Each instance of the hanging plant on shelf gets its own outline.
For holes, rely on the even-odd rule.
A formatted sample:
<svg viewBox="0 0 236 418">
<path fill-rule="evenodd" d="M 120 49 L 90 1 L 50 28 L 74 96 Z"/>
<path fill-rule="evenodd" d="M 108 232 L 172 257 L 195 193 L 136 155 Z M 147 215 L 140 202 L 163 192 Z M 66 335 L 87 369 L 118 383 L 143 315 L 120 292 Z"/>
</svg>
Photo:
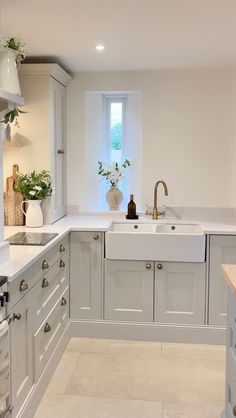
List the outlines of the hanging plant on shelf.
<svg viewBox="0 0 236 418">
<path fill-rule="evenodd" d="M 0 54 L 3 55 L 7 53 L 8 49 L 15 51 L 15 60 L 18 67 L 20 63 L 20 62 L 25 59 L 26 55 L 26 46 L 25 42 L 21 39 L 16 37 L 0 37 Z"/>
<path fill-rule="evenodd" d="M 18 115 L 28 113 L 24 111 L 15 106 L 13 109 L 14 110 L 9 111 L 4 115 L 3 119 L 0 123 L 6 124 L 5 125 L 5 135 L 4 135 L 6 140 L 11 141 L 11 125 L 14 121 L 14 126 L 18 127 L 18 128 L 20 127 L 18 119 L 18 117 L 20 116 Z"/>
</svg>

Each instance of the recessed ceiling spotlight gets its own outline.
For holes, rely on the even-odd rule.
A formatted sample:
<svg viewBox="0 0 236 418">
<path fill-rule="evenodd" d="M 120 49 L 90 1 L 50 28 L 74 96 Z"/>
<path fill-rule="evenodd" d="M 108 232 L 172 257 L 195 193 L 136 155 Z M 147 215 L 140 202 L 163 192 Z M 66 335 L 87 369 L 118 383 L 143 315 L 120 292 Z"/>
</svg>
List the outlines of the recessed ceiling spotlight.
<svg viewBox="0 0 236 418">
<path fill-rule="evenodd" d="M 97 45 L 96 46 L 96 50 L 99 51 L 103 51 L 105 47 L 103 46 L 105 45 L 99 44 Z"/>
</svg>

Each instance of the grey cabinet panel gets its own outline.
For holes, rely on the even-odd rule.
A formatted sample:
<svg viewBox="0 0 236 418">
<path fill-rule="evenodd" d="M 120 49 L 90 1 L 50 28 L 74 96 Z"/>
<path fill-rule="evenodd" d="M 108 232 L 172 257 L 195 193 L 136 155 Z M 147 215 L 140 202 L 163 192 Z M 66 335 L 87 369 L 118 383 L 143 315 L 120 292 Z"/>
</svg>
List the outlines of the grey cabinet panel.
<svg viewBox="0 0 236 418">
<path fill-rule="evenodd" d="M 162 323 L 197 324 L 204 324 L 205 300 L 205 263 L 179 263 L 165 262 L 161 264 L 155 262 L 155 321 Z"/>
<path fill-rule="evenodd" d="M 154 263 L 149 263 L 141 261 L 107 260 L 105 262 L 105 319 L 112 320 L 147 322 L 153 322 L 153 297 L 154 275 Z"/>
<path fill-rule="evenodd" d="M 96 232 L 72 232 L 70 236 L 70 309 L 71 319 L 102 319 L 102 261 L 103 257 L 102 253 L 103 249 L 103 234 Z"/>
<path fill-rule="evenodd" d="M 217 325 L 224 326 L 226 325 L 227 309 L 227 286 L 223 277 L 223 274 L 221 270 L 221 264 L 236 264 L 236 236 L 210 236 L 210 257 L 209 280 L 209 325 Z"/>
</svg>

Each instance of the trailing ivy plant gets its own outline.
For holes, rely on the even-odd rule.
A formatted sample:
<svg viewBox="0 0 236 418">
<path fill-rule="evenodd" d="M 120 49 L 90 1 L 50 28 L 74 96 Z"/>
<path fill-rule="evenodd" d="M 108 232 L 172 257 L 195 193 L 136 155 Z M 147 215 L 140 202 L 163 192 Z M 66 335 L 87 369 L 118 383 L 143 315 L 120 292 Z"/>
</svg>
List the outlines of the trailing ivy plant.
<svg viewBox="0 0 236 418">
<path fill-rule="evenodd" d="M 18 118 L 20 114 L 23 114 L 28 113 L 24 111 L 15 106 L 13 109 L 14 110 L 9 111 L 3 116 L 3 120 L 0 122 L 6 124 L 6 125 L 10 124 L 14 122 L 14 125 L 18 127 L 19 127 L 19 125 Z"/>
</svg>

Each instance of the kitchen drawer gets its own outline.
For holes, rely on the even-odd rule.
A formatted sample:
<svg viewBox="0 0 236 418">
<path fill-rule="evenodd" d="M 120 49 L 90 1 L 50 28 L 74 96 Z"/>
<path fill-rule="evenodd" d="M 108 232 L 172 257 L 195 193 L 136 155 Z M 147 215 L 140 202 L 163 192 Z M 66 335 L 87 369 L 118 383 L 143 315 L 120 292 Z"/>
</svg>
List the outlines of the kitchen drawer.
<svg viewBox="0 0 236 418">
<path fill-rule="evenodd" d="M 32 298 L 35 302 L 34 321 L 34 331 L 40 325 L 50 310 L 52 309 L 59 297 L 68 285 L 69 283 L 69 254 L 65 253 L 52 267 L 36 284 L 32 290 Z"/>
<path fill-rule="evenodd" d="M 3 363 L 5 364 L 1 365 L 0 374 L 0 379 L 1 383 L 0 388 L 0 403 L 8 394 L 9 390 L 10 372 L 9 367 L 9 363 Z"/>
<path fill-rule="evenodd" d="M 10 311 L 16 304 L 28 291 L 36 283 L 37 279 L 33 276 L 32 271 L 32 267 L 30 267 L 18 276 L 11 282 L 8 283 L 8 289 L 10 296 L 10 300 L 7 306 L 8 311 Z"/>
<path fill-rule="evenodd" d="M 41 374 L 52 354 L 68 322 L 69 318 L 69 288 L 67 287 L 58 300 L 48 315 L 34 335 L 33 340 L 34 338 L 34 381 L 36 382 Z"/>
<path fill-rule="evenodd" d="M 59 241 L 36 261 L 33 265 L 33 274 L 34 280 L 36 277 L 36 281 L 49 271 L 49 270 L 64 253 L 68 252 L 69 246 L 69 236 L 67 235 Z"/>
<path fill-rule="evenodd" d="M 235 418 L 236 414 L 236 382 L 232 375 L 231 371 L 228 370 L 227 376 L 227 380 L 226 385 L 227 385 L 226 396 L 226 412 L 227 418 Z"/>
</svg>

